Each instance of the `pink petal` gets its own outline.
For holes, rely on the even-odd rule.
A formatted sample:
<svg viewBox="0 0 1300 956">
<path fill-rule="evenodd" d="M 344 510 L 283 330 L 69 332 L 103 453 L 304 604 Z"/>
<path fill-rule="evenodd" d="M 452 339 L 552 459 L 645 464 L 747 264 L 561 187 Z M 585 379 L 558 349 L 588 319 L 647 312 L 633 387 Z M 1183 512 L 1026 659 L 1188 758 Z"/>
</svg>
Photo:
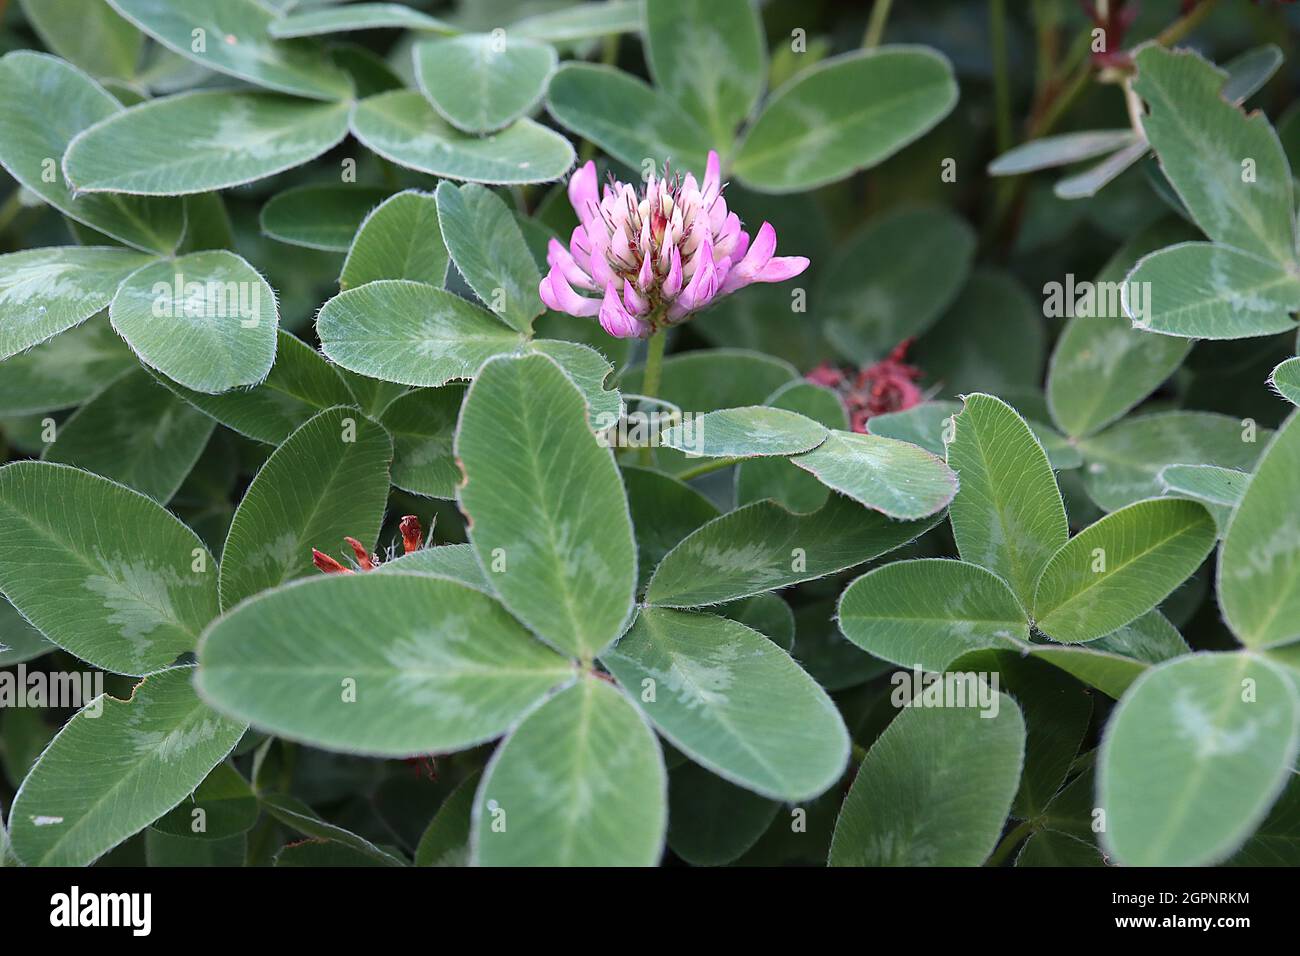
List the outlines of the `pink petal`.
<svg viewBox="0 0 1300 956">
<path fill-rule="evenodd" d="M 716 151 L 710 150 L 708 154 L 704 179 L 701 190 L 704 207 L 708 207 L 721 191 L 720 170 L 720 159 Z"/>
<path fill-rule="evenodd" d="M 688 312 L 696 311 L 704 306 L 717 292 L 717 275 L 713 258 L 711 241 L 705 236 L 695 256 L 695 274 L 682 293 L 680 305 Z"/>
<path fill-rule="evenodd" d="M 600 309 L 600 300 L 588 298 L 578 295 L 570 286 L 559 269 L 552 269 L 539 285 L 539 295 L 548 308 L 580 317 L 589 317 L 597 314 Z"/>
<path fill-rule="evenodd" d="M 599 307 L 599 322 L 607 333 L 617 338 L 639 337 L 641 330 L 640 323 L 625 309 L 615 288 L 614 282 L 607 284 L 604 298 Z"/>
<path fill-rule="evenodd" d="M 683 280 L 683 272 L 680 253 L 675 246 L 671 251 L 671 260 L 669 270 L 662 287 L 665 295 L 671 297 L 675 296 L 681 291 Z"/>
<path fill-rule="evenodd" d="M 652 286 L 654 279 L 654 275 L 652 257 L 647 254 L 643 259 L 641 268 L 638 273 L 637 282 L 641 290 L 648 291 Z"/>
<path fill-rule="evenodd" d="M 598 181 L 596 167 L 593 161 L 589 161 L 571 175 L 568 187 L 568 194 L 573 208 L 584 225 L 597 215 L 596 211 L 599 204 Z"/>
<path fill-rule="evenodd" d="M 774 228 L 769 223 L 765 222 L 749 245 L 742 258 L 739 258 L 727 279 L 721 291 L 726 294 L 760 280 L 758 276 L 771 260 L 776 247 L 776 236 Z M 733 258 L 740 256 L 739 243 L 738 248 L 733 251 Z"/>
<path fill-rule="evenodd" d="M 583 289 L 594 291 L 599 288 L 592 280 L 589 274 L 582 268 L 571 254 L 558 240 L 551 238 L 548 247 L 547 261 L 551 268 L 561 273 L 569 283 Z"/>
<path fill-rule="evenodd" d="M 747 276 L 754 276 L 765 266 L 775 252 L 777 241 L 775 230 L 769 222 L 764 222 L 737 268 Z"/>
<path fill-rule="evenodd" d="M 632 282 L 625 280 L 624 285 L 623 300 L 625 307 L 629 313 L 635 316 L 642 316 L 649 312 L 649 305 L 647 300 L 641 296 Z"/>
<path fill-rule="evenodd" d="M 773 257 L 755 277 L 753 281 L 766 283 L 779 282 L 798 276 L 805 271 L 809 264 L 809 259 L 801 256 L 793 256 L 789 257 Z"/>
</svg>

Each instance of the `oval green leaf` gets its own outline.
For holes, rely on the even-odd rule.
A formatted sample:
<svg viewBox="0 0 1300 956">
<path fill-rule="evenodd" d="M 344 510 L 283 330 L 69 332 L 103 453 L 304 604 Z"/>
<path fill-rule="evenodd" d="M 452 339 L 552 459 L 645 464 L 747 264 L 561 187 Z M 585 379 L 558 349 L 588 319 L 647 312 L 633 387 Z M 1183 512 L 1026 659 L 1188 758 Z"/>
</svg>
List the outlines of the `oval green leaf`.
<svg viewBox="0 0 1300 956">
<path fill-rule="evenodd" d="M 207 630 L 199 649 L 198 690 L 214 706 L 275 734 L 335 751 L 397 757 L 456 751 L 485 742 L 507 730 L 549 690 L 573 675 L 571 664 L 533 639 L 492 597 L 448 579 L 396 572 L 322 576 L 268 591 L 228 613 Z"/>
<path fill-rule="evenodd" d="M 1187 655 L 1148 671 L 1134 683 L 1110 718 L 1098 760 L 1098 797 L 1107 819 L 1102 839 L 1121 863 L 1133 866 L 1193 866 L 1215 864 L 1236 850 L 1259 824 L 1287 782 L 1300 740 L 1300 705 L 1294 685 L 1272 664 L 1248 653 Z"/>
<path fill-rule="evenodd" d="M 1218 340 L 1271 335 L 1296 329 L 1296 324 L 1289 314 L 1300 309 L 1300 281 L 1294 262 L 1280 263 L 1226 246 L 1202 242 L 1187 242 L 1160 250 L 1141 259 L 1129 275 L 1123 287 L 1124 310 L 1137 329 L 1186 338 Z"/>
<path fill-rule="evenodd" d="M 8 464 L 0 472 L 0 590 L 47 638 L 80 658 L 111 672 L 138 675 L 160 670 L 194 648 L 199 632 L 217 613 L 217 565 L 198 537 L 153 500 L 114 482 L 65 465 L 27 461 Z"/>
<path fill-rule="evenodd" d="M 494 359 L 483 366 L 465 398 L 454 448 L 466 477 L 458 493 L 461 506 L 469 518 L 469 538 L 503 603 L 545 641 L 569 654 L 592 658 L 621 634 L 632 610 L 636 580 L 636 554 L 626 496 L 612 454 L 592 435 L 582 394 L 556 363 L 541 355 Z M 512 423 L 508 433 L 501 429 L 506 420 Z"/>
<path fill-rule="evenodd" d="M 340 274 L 339 284 L 342 291 L 379 279 L 409 279 L 440 288 L 445 284 L 449 256 L 442 237 L 436 200 L 432 194 L 409 190 L 394 195 L 372 210 L 356 231 Z"/>
<path fill-rule="evenodd" d="M 1297 503 L 1300 499 L 1300 413 L 1293 413 L 1266 449 L 1228 525 L 1220 555 L 1218 574 L 1218 599 L 1228 624 L 1241 642 L 1250 648 L 1266 648 L 1300 639 L 1300 517 L 1297 513 Z"/>
<path fill-rule="evenodd" d="M 833 495 L 826 505 L 813 514 L 797 515 L 768 500 L 739 508 L 707 523 L 679 543 L 659 562 L 645 595 L 649 603 L 665 607 L 686 608 L 716 604 L 819 578 L 860 564 L 903 545 L 933 527 L 935 520 L 900 522 L 864 508 L 844 496 Z"/>
<path fill-rule="evenodd" d="M 743 458 L 798 455 L 818 447 L 832 434 L 822 424 L 795 412 L 763 405 L 713 411 L 666 429 L 659 437 L 660 445 L 687 453 L 691 457 Z"/>
<path fill-rule="evenodd" d="M 1019 648 L 1029 641 L 1028 619 L 1015 596 L 1000 577 L 974 564 L 943 559 L 901 560 L 883 565 L 856 579 L 841 595 L 837 614 L 840 630 L 849 640 L 874 656 L 904 667 L 917 667 L 936 672 L 970 651 L 988 648 Z"/>
<path fill-rule="evenodd" d="M 341 103 L 316 103 L 274 94 L 220 91 L 198 91 L 152 100 L 113 115 L 75 136 L 63 159 L 64 176 L 79 194 L 108 192 L 152 196 L 191 194 L 243 185 L 307 163 L 337 145 L 347 133 L 348 105 Z"/>
<path fill-rule="evenodd" d="M 314 99 L 343 100 L 352 95 L 352 85 L 347 75 L 332 63 L 319 47 L 308 44 L 277 43 L 268 33 L 277 16 L 257 0 L 130 0 L 108 0 L 112 8 L 171 51 L 204 67 L 269 89 Z"/>
<path fill-rule="evenodd" d="M 79 70 L 52 56 L 19 50 L 0 58 L 0 86 L 8 94 L 0 100 L 0 164 L 21 184 L 73 220 L 137 248 L 166 255 L 177 247 L 185 230 L 185 210 L 180 202 L 110 195 L 86 194 L 72 188 L 59 164 L 70 143 L 85 130 L 124 111 L 120 103 Z"/>
<path fill-rule="evenodd" d="M 254 478 L 235 513 L 223 550 L 219 581 L 222 606 L 228 608 L 257 593 L 313 572 L 312 548 L 339 557 L 352 554 L 344 545 L 344 536 L 355 537 L 370 549 L 378 534 L 388 494 L 392 443 L 385 430 L 350 407 L 324 410 L 300 427 L 274 452 Z"/>
<path fill-rule="evenodd" d="M 6 359 L 79 324 L 106 307 L 112 299 L 121 280 L 152 260 L 149 256 L 124 249 L 68 246 L 26 250 L 0 256 L 0 360 Z"/>
<path fill-rule="evenodd" d="M 848 760 L 850 740 L 842 719 L 832 700 L 781 648 L 758 632 L 736 621 L 701 613 L 644 608 L 631 629 L 601 660 L 625 688 L 638 695 L 640 706 L 661 733 L 689 757 L 730 782 L 773 799 L 795 801 L 819 796 L 841 776 Z"/>
<path fill-rule="evenodd" d="M 472 827 L 472 860 L 480 866 L 651 866 L 657 864 L 663 848 L 667 819 L 667 781 L 662 754 L 653 733 L 625 695 L 593 675 L 584 675 L 527 716 L 500 747 L 486 769 L 475 800 Z"/>
<path fill-rule="evenodd" d="M 986 394 L 967 395 L 961 413 L 954 418 L 947 456 L 949 466 L 956 472 L 962 485 L 949 510 L 955 540 L 962 559 L 996 573 L 1008 583 L 1023 605 L 1030 606 L 1037 580 L 1047 562 L 1068 539 L 1068 525 L 1063 501 L 1047 454 L 1025 421 L 1007 403 Z"/>
<path fill-rule="evenodd" d="M 360 101 L 354 109 L 351 124 L 353 134 L 366 146 L 389 161 L 420 172 L 451 179 L 499 185 L 547 182 L 561 178 L 572 166 L 576 155 L 566 138 L 524 117 L 505 129 L 483 137 L 468 135 L 448 124 L 418 92 L 403 90 L 384 93 Z"/>
<path fill-rule="evenodd" d="M 671 97 L 653 88 L 640 79 L 610 66 L 571 62 L 565 64 L 552 76 L 547 93 L 547 107 L 552 116 L 564 127 L 599 146 L 614 158 L 638 170 L 647 159 L 659 170 L 666 161 L 673 169 L 692 172 L 698 177 L 704 174 L 711 139 L 700 124 Z"/>
<path fill-rule="evenodd" d="M 990 699 L 997 708 L 909 706 L 894 719 L 865 756 L 837 819 L 829 857 L 830 866 L 978 866 L 985 861 L 997 841 L 1018 788 L 1025 751 L 1026 729 L 1019 708 L 1011 697 L 995 692 Z"/>
<path fill-rule="evenodd" d="M 226 250 L 211 250 L 153 263 L 131 274 L 119 287 L 108 310 L 113 325 L 145 364 L 187 388 L 211 394 L 264 381 L 274 364 L 279 316 L 275 294 L 264 278 L 242 258 Z"/>
<path fill-rule="evenodd" d="M 52 741 L 24 781 L 11 810 L 11 836 L 15 854 L 30 866 L 86 866 L 183 801 L 232 750 L 246 729 L 244 725 L 221 717 L 197 698 L 191 685 L 192 668 L 175 668 L 147 677 L 125 702 L 102 695 L 77 714 Z"/>
<path fill-rule="evenodd" d="M 748 185 L 760 191 L 783 193 L 808 189 L 836 181 L 856 171 L 871 168 L 930 130 L 952 110 L 958 94 L 951 64 L 941 53 L 925 47 L 899 45 L 841 55 L 802 71 L 772 96 L 747 134 L 736 158 L 735 173 Z"/>
<path fill-rule="evenodd" d="M 441 386 L 453 379 L 469 379 L 488 358 L 517 350 L 523 344 L 519 333 L 504 326 L 486 311 L 448 291 L 410 280 L 377 280 L 341 293 L 325 303 L 316 320 L 324 354 L 346 369 L 381 380 L 415 386 Z"/>
<path fill-rule="evenodd" d="M 511 327 L 526 334 L 531 328 L 533 319 L 545 310 L 538 293 L 541 274 L 510 211 L 502 199 L 481 185 L 469 184 L 459 187 L 446 182 L 439 184 L 436 192 L 439 220 L 444 241 L 458 272 L 483 303 Z"/>
<path fill-rule="evenodd" d="M 390 191 L 382 188 L 353 185 L 307 185 L 293 188 L 277 194 L 262 207 L 259 221 L 263 233 L 281 242 L 319 250 L 341 252 L 348 250 L 359 227 L 373 209 L 385 200 Z"/>
<path fill-rule="evenodd" d="M 823 484 L 852 498 L 869 508 L 897 519 L 919 519 L 935 514 L 948 505 L 958 491 L 958 478 L 942 460 L 916 445 L 875 435 L 835 430 L 814 450 L 794 456 L 792 462 L 817 477 Z"/>
<path fill-rule="evenodd" d="M 1136 503 L 1108 515 L 1068 541 L 1047 563 L 1038 582 L 1032 606 L 1037 629 L 1060 643 L 1077 643 L 1104 636 L 1152 609 L 1195 571 L 1212 550 L 1217 537 L 1213 519 L 1200 503 L 1176 499 L 1154 499 Z"/>
<path fill-rule="evenodd" d="M 503 128 L 530 111 L 540 101 L 557 61 L 557 53 L 550 45 L 505 34 L 501 36 L 482 34 L 469 34 L 417 43 L 413 49 L 415 73 L 421 92 L 443 118 L 459 130 L 473 134 L 482 134 Z"/>
</svg>

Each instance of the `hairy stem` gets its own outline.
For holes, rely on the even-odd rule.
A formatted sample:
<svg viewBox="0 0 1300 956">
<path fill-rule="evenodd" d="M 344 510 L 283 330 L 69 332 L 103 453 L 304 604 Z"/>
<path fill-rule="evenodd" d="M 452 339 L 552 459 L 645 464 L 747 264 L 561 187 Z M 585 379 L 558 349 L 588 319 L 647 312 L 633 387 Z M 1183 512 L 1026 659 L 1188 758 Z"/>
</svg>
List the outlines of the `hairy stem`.
<svg viewBox="0 0 1300 956">
<path fill-rule="evenodd" d="M 647 343 L 647 355 L 641 390 L 642 396 L 649 400 L 657 399 L 661 381 L 662 364 L 666 342 L 666 334 L 663 330 L 653 333 Z M 653 449 L 648 443 L 640 449 L 640 463 L 649 467 L 653 462 Z"/>
<path fill-rule="evenodd" d="M 1170 46 L 1178 42 L 1185 37 L 1201 23 L 1213 10 L 1217 4 L 1218 0 L 1203 0 L 1200 4 L 1165 29 L 1157 36 L 1156 41 L 1163 46 Z"/>
<path fill-rule="evenodd" d="M 1020 843 L 1034 832 L 1035 828 L 1031 820 L 1023 820 L 1007 833 L 986 861 L 985 866 L 994 867 L 1002 865 L 1009 857 L 1012 852 Z"/>
<path fill-rule="evenodd" d="M 692 468 L 676 474 L 677 478 L 682 481 L 687 481 L 699 476 L 721 470 L 742 462 L 746 459 L 742 457 L 715 458 L 702 463 Z"/>
<path fill-rule="evenodd" d="M 864 37 L 863 44 L 863 49 L 873 49 L 879 46 L 881 42 L 892 4 L 892 0 L 875 0 Z"/>
<path fill-rule="evenodd" d="M 1008 151 L 1012 145 L 1012 125 L 1009 80 L 1007 58 L 1005 0 L 990 0 L 989 8 L 993 69 L 993 81 L 996 123 L 996 141 L 999 154 Z"/>
</svg>

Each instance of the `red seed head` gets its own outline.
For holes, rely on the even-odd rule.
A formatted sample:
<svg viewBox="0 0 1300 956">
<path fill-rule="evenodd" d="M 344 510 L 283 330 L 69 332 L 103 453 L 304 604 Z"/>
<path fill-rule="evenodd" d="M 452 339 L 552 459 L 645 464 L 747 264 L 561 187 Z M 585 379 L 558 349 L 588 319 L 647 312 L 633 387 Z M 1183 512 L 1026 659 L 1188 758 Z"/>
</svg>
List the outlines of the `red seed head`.
<svg viewBox="0 0 1300 956">
<path fill-rule="evenodd" d="M 345 567 L 332 557 L 318 550 L 313 548 L 312 551 L 314 565 L 323 572 L 328 573 L 352 573 L 351 569 Z"/>
<path fill-rule="evenodd" d="M 402 537 L 404 553 L 409 554 L 420 549 L 422 545 L 422 529 L 418 517 L 414 515 L 407 515 L 400 518 L 399 529 Z"/>
<path fill-rule="evenodd" d="M 357 539 L 350 537 L 345 537 L 345 542 L 351 547 L 362 570 L 373 570 L 375 566 L 374 560 L 371 555 L 367 550 Z"/>
</svg>

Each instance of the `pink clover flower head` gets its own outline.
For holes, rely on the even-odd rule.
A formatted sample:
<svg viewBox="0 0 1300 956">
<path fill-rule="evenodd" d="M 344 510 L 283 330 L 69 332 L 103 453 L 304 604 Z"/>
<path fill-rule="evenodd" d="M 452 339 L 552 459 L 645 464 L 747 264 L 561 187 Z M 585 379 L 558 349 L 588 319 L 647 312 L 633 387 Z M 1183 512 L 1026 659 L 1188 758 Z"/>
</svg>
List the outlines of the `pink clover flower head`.
<svg viewBox="0 0 1300 956">
<path fill-rule="evenodd" d="M 600 190 L 594 162 L 588 162 L 571 176 L 567 192 L 580 221 L 567 246 L 552 238 L 548 248 L 549 271 L 539 285 L 539 295 L 548 308 L 582 317 L 596 316 L 607 333 L 618 338 L 648 337 L 663 328 L 683 322 L 721 297 L 755 282 L 779 282 L 800 275 L 810 263 L 805 256 L 775 257 L 777 233 L 766 221 L 752 239 L 735 213 L 728 210 L 723 194 L 718 153 L 710 151 L 703 183 L 697 183 L 693 175 L 657 177 L 652 173 L 641 191 L 611 178 Z"/>
</svg>

